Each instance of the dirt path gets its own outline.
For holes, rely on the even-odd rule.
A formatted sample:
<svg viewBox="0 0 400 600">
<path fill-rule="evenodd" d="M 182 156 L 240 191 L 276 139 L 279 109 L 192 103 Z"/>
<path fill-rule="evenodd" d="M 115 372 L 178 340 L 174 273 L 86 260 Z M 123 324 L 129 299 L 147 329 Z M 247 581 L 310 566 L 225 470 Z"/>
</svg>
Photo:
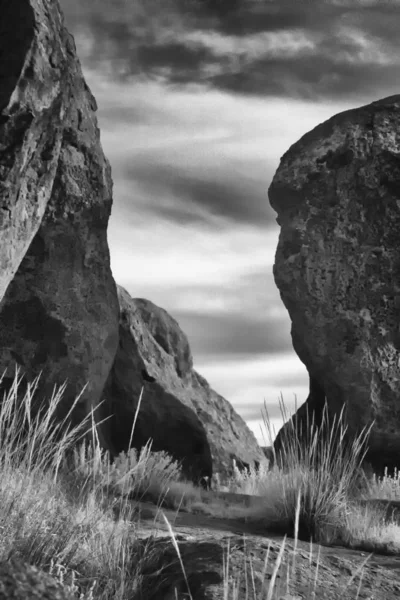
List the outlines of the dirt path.
<svg viewBox="0 0 400 600">
<path fill-rule="evenodd" d="M 287 600 L 355 600 L 362 572 L 361 587 L 358 598 L 362 600 L 400 600 L 400 556 L 389 556 L 373 555 L 369 557 L 368 553 L 341 547 L 314 546 L 310 552 L 310 544 L 299 541 L 295 552 L 294 540 L 286 540 L 280 575 L 277 580 L 282 592 L 287 594 L 287 572 L 290 572 L 289 595 L 283 596 Z M 253 586 L 257 594 L 261 594 L 262 580 L 269 581 L 282 544 L 282 537 L 269 533 L 259 524 L 228 519 L 214 518 L 203 514 L 179 513 L 169 510 L 163 510 L 183 551 L 183 558 L 189 547 L 199 549 L 196 560 L 208 574 L 211 568 L 215 571 L 218 552 L 214 553 L 215 548 L 220 547 L 220 554 L 226 553 L 229 544 L 231 582 L 238 578 L 239 599 L 246 598 L 246 588 Z M 157 508 L 153 505 L 145 503 L 141 505 L 142 514 L 137 531 L 141 538 L 152 537 L 162 540 L 169 537 L 168 528 L 161 514 L 156 519 Z M 194 600 L 205 598 L 220 599 L 222 582 L 207 587 L 207 595 L 193 596 Z M 206 569 L 207 558 L 198 554 L 203 546 L 215 562 Z M 263 574 L 266 552 L 269 552 L 269 563 L 264 578 Z M 316 594 L 312 595 L 315 578 L 317 579 Z"/>
</svg>

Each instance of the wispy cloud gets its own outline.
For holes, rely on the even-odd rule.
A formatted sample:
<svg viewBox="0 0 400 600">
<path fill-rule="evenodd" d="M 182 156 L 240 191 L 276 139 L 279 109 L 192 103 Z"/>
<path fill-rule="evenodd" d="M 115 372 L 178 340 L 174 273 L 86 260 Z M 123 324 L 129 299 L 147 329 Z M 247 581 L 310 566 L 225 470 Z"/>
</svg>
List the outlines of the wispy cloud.
<svg viewBox="0 0 400 600">
<path fill-rule="evenodd" d="M 336 111 L 351 107 L 352 103 L 321 104 L 282 98 L 246 98 L 198 86 L 177 89 L 158 82 L 114 83 L 110 92 L 109 80 L 89 71 L 88 79 L 98 98 L 103 143 L 112 162 L 119 210 L 122 204 L 134 206 L 137 218 L 144 217 L 185 225 L 196 223 L 218 228 L 247 223 L 259 228 L 267 228 L 275 223 L 275 215 L 268 203 L 267 189 L 279 162 L 279 158 L 300 136 Z"/>
<path fill-rule="evenodd" d="M 171 2 L 161 5 L 155 1 L 130 3 L 118 2 L 109 5 L 100 1 L 101 9 L 90 1 L 82 8 L 78 0 L 70 0 L 67 9 L 69 18 L 74 24 L 87 61 L 103 66 L 109 64 L 112 72 L 126 78 L 130 76 L 161 77 L 166 81 L 184 84 L 194 82 L 242 93 L 260 95 L 280 95 L 298 98 L 358 98 L 376 93 L 377 88 L 387 95 L 395 93 L 400 72 L 399 59 L 400 42 L 396 25 L 400 16 L 400 5 L 396 2 L 274 2 L 270 1 L 238 3 L 238 8 L 220 18 L 197 10 L 179 11 L 177 3 Z"/>
</svg>

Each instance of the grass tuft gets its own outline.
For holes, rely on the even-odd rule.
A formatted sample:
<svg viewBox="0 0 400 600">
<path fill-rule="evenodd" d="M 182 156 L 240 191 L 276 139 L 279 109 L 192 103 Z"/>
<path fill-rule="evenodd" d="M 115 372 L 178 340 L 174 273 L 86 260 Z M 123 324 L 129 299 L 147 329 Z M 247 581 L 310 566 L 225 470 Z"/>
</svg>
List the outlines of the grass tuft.
<svg viewBox="0 0 400 600">
<path fill-rule="evenodd" d="M 170 477 L 178 477 L 180 472 L 177 463 L 164 453 L 151 453 L 150 443 L 139 452 L 132 450 L 111 462 L 107 453 L 99 447 L 92 413 L 79 426 L 71 428 L 68 423 L 73 407 L 61 423 L 56 420 L 57 410 L 66 386 L 56 389 L 49 401 L 39 404 L 35 397 L 39 380 L 21 385 L 23 380 L 17 371 L 13 384 L 0 405 L 0 561 L 18 557 L 56 576 L 81 600 L 134 599 L 140 597 L 141 574 L 152 561 L 151 543 L 145 547 L 137 545 L 136 524 L 132 519 L 136 503 L 129 499 L 147 493 L 155 497 L 167 490 Z M 115 513 L 115 504 L 123 493 L 125 501 L 119 503 L 119 512 Z M 92 427 L 92 442 L 88 442 L 84 435 Z"/>
</svg>

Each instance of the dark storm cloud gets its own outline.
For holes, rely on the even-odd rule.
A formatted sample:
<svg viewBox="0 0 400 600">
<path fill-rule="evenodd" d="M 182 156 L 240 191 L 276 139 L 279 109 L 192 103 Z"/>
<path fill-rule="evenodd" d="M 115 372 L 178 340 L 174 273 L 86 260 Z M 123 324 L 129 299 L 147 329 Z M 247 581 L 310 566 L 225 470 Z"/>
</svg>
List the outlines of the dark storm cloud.
<svg viewBox="0 0 400 600">
<path fill-rule="evenodd" d="M 268 320 L 260 316 L 254 318 L 245 314 L 211 314 L 206 311 L 203 315 L 200 311 L 192 312 L 188 311 L 172 312 L 174 317 L 189 337 L 193 352 L 196 356 L 229 354 L 242 356 L 284 352 L 291 349 L 291 345 L 287 335 L 288 324 L 286 319 L 278 319 Z"/>
<path fill-rule="evenodd" d="M 302 2 L 249 2 L 237 3 L 237 8 L 217 17 L 215 12 L 189 8 L 190 4 L 172 0 L 161 4 L 153 0 L 130 3 L 119 1 L 108 3 L 104 0 L 81 2 L 77 0 L 64 0 L 68 21 L 74 31 L 90 37 L 92 43 L 80 49 L 86 61 L 111 61 L 122 78 L 131 74 L 149 76 L 161 75 L 172 83 L 202 82 L 220 88 L 247 94 L 278 95 L 307 98 L 388 95 L 394 92 L 400 73 L 398 23 L 400 19 L 400 6 L 393 3 L 378 2 L 374 3 Z"/>
<path fill-rule="evenodd" d="M 265 31 L 272 31 L 290 29 L 310 26 L 314 21 L 310 12 L 304 3 L 296 2 L 286 3 L 282 2 L 276 3 L 271 2 L 267 3 L 258 2 L 252 6 L 248 4 L 237 10 L 219 19 L 216 29 L 221 32 L 230 35 L 249 35 Z"/>
<path fill-rule="evenodd" d="M 252 223 L 264 228 L 270 222 L 275 220 L 275 214 L 266 199 L 266 192 L 267 182 L 264 177 L 254 180 L 250 178 L 246 180 L 240 173 L 236 173 L 232 170 L 216 173 L 211 170 L 203 170 L 200 164 L 198 171 L 190 171 L 177 165 L 145 164 L 138 159 L 135 164 L 129 168 L 129 177 L 137 183 L 143 192 L 143 197 L 147 199 L 143 205 L 143 209 L 160 217 L 184 224 L 200 221 L 212 221 L 213 215 L 244 223 Z"/>
<path fill-rule="evenodd" d="M 247 69 L 237 73 L 222 73 L 214 78 L 214 84 L 224 89 L 245 94 L 264 94 L 312 99 L 327 97 L 331 98 L 356 97 L 383 97 L 397 93 L 400 76 L 400 61 L 398 65 L 351 64 L 344 62 L 336 64 L 327 56 L 316 56 L 311 59 L 309 57 L 285 59 L 259 59 L 250 64 Z"/>
</svg>

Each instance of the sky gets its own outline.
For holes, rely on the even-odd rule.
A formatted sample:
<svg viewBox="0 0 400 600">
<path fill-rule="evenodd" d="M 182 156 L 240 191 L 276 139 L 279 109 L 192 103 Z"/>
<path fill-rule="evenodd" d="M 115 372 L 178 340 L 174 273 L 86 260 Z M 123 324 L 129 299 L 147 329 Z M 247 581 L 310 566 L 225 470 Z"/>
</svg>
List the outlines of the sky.
<svg viewBox="0 0 400 600">
<path fill-rule="evenodd" d="M 279 232 L 275 214 L 268 202 L 268 188 L 284 152 L 306 132 L 337 113 L 399 92 L 400 72 L 400 0 L 205 0 L 61 0 L 69 30 L 73 32 L 86 79 L 96 98 L 103 147 L 113 169 L 114 203 L 108 231 L 112 270 L 115 278 L 134 297 L 147 298 L 169 311 L 188 336 L 196 368 L 218 392 L 227 398 L 248 424 L 262 445 L 269 444 L 261 413 L 264 402 L 276 431 L 282 422 L 278 399 L 282 396 L 290 413 L 308 397 L 308 375 L 292 348 L 289 318 L 271 274 Z"/>
</svg>

